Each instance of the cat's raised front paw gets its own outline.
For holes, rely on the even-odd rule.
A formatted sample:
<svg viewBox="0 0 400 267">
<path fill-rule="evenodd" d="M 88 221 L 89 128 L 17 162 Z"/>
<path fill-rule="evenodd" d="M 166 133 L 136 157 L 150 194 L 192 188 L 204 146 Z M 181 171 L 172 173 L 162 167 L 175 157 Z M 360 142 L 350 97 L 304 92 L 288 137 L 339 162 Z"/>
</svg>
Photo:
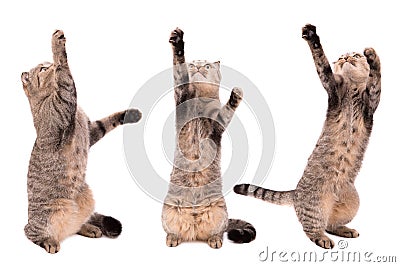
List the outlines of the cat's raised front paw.
<svg viewBox="0 0 400 267">
<path fill-rule="evenodd" d="M 137 109 L 127 109 L 123 117 L 121 119 L 120 123 L 122 124 L 131 123 L 135 123 L 139 121 L 142 117 L 142 113 Z"/>
<path fill-rule="evenodd" d="M 62 30 L 57 30 L 53 33 L 52 38 L 52 42 L 53 46 L 56 45 L 61 45 L 65 44 L 66 40 L 64 33 Z"/>
<path fill-rule="evenodd" d="M 229 105 L 234 108 L 236 108 L 240 103 L 243 97 L 243 92 L 241 88 L 237 87 L 233 88 L 231 93 L 229 101 Z"/>
<path fill-rule="evenodd" d="M 373 64 L 375 61 L 377 57 L 377 55 L 374 49 L 372 48 L 365 48 L 364 51 L 364 55 L 367 59 L 367 61 L 369 65 L 373 65 Z"/>
<path fill-rule="evenodd" d="M 310 24 L 306 24 L 302 29 L 302 38 L 307 40 L 311 40 L 316 34 L 316 26 Z"/>
<path fill-rule="evenodd" d="M 316 28 L 315 26 L 310 24 L 306 24 L 302 29 L 302 38 L 306 40 L 312 48 L 318 48 L 321 46 L 319 37 L 316 32 Z"/>
<path fill-rule="evenodd" d="M 183 37 L 184 33 L 181 29 L 177 28 L 176 29 L 172 31 L 170 36 L 169 41 L 171 44 L 175 46 L 178 43 L 182 41 L 183 41 Z"/>
<path fill-rule="evenodd" d="M 184 33 L 181 29 L 177 28 L 173 31 L 172 31 L 170 36 L 169 41 L 172 45 L 174 48 L 175 54 L 179 56 L 183 56 L 184 52 L 184 44 L 183 37 Z"/>
</svg>

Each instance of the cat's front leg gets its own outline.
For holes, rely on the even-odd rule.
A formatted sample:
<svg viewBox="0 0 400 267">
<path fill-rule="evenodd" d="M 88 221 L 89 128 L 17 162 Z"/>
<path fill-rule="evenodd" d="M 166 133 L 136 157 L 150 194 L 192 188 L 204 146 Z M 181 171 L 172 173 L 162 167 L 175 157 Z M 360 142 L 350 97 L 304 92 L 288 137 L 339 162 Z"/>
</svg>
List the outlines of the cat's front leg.
<svg viewBox="0 0 400 267">
<path fill-rule="evenodd" d="M 76 90 L 73 78 L 68 65 L 66 49 L 65 47 L 66 39 L 63 30 L 56 30 L 52 36 L 52 50 L 53 54 L 54 66 L 55 80 L 57 84 L 57 90 L 61 99 L 66 103 L 70 103 L 72 108 L 76 109 Z"/>
<path fill-rule="evenodd" d="M 229 105 L 230 108 L 234 110 L 238 107 L 243 98 L 243 91 L 241 88 L 237 87 L 236 87 L 232 89 L 230 97 L 228 103 L 225 105 Z"/>
<path fill-rule="evenodd" d="M 111 115 L 100 120 L 94 121 L 95 122 L 90 122 L 89 126 L 90 136 L 90 146 L 91 146 L 101 139 L 106 134 L 120 125 L 130 123 L 135 123 L 139 121 L 142 117 L 142 113 L 137 109 L 129 109 L 124 111 L 118 112 Z"/>
<path fill-rule="evenodd" d="M 328 60 L 324 52 L 321 44 L 320 39 L 316 32 L 316 28 L 314 25 L 308 24 L 302 28 L 302 38 L 306 40 L 310 48 L 316 68 L 318 74 L 321 82 L 326 91 L 330 94 L 336 92 L 337 83 L 336 83 L 334 74 L 333 73 Z"/>
<path fill-rule="evenodd" d="M 242 100 L 243 96 L 243 92 L 241 88 L 236 87 L 234 88 L 233 88 L 229 99 L 227 103 L 222 107 L 220 111 L 217 115 L 216 119 L 219 124 L 222 125 L 224 131 L 226 129 L 233 117 L 234 113 L 236 109 L 239 105 Z"/>
<path fill-rule="evenodd" d="M 173 53 L 174 65 L 176 64 L 180 64 L 185 62 L 184 51 L 184 44 L 183 37 L 184 33 L 181 29 L 177 28 L 171 32 L 170 36 L 169 41 L 171 44 L 173 49 Z"/>
<path fill-rule="evenodd" d="M 188 69 L 187 65 L 185 61 L 184 50 L 184 44 L 183 37 L 184 33 L 181 29 L 177 28 L 170 33 L 169 43 L 171 44 L 173 52 L 173 69 L 174 85 L 175 97 L 176 105 L 178 105 L 189 99 L 193 97 L 193 95 L 189 93 L 189 78 Z"/>
<path fill-rule="evenodd" d="M 379 57 L 373 48 L 367 48 L 364 50 L 364 54 L 370 67 L 370 71 L 369 76 L 367 81 L 366 92 L 366 100 L 368 108 L 369 114 L 372 115 L 375 111 L 378 105 L 380 100 L 381 88 L 381 70 L 380 72 L 381 66 Z"/>
<path fill-rule="evenodd" d="M 53 60 L 55 65 L 58 66 L 68 67 L 67 59 L 67 55 L 65 46 L 66 40 L 64 33 L 62 30 L 57 30 L 53 33 L 52 38 L 52 44 Z"/>
</svg>

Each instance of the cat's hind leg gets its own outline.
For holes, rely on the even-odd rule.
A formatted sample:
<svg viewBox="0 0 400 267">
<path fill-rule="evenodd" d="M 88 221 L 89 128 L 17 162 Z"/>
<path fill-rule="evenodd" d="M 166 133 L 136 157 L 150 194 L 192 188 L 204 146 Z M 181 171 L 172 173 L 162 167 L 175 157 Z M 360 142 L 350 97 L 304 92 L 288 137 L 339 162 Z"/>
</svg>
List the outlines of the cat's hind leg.
<svg viewBox="0 0 400 267">
<path fill-rule="evenodd" d="M 329 225 L 326 231 L 331 234 L 342 237 L 351 238 L 355 238 L 359 236 L 359 233 L 354 229 L 349 228 L 345 226 L 335 226 L 331 225 L 330 227 Z"/>
<path fill-rule="evenodd" d="M 175 247 L 179 245 L 180 243 L 181 245 L 182 240 L 179 236 L 179 235 L 174 234 L 170 233 L 168 233 L 166 237 L 166 245 L 169 247 Z"/>
<path fill-rule="evenodd" d="M 162 211 L 162 224 L 164 229 L 167 234 L 166 239 L 166 245 L 169 247 L 176 247 L 184 241 L 191 241 L 195 240 L 194 219 L 191 213 L 191 208 L 187 208 L 178 206 L 173 204 L 171 205 L 164 203 Z"/>
<path fill-rule="evenodd" d="M 328 221 L 328 225 L 326 229 L 327 232 L 341 237 L 351 238 L 355 238 L 359 236 L 359 233 L 355 229 L 351 229 L 345 226 L 348 223 L 353 219 L 357 212 L 359 207 L 359 199 L 358 194 L 354 186 L 350 186 L 342 191 L 339 197 L 339 201 L 334 204 Z"/>
<path fill-rule="evenodd" d="M 60 249 L 60 242 L 55 239 L 56 238 L 50 237 L 49 233 L 46 233 L 45 228 L 46 227 L 40 227 L 39 223 L 36 227 L 29 223 L 24 228 L 26 236 L 30 240 L 35 244 L 43 248 L 49 253 L 53 254 L 57 253 Z"/>
<path fill-rule="evenodd" d="M 223 236 L 224 232 L 228 229 L 228 215 L 225 201 L 222 196 L 215 200 L 208 205 L 202 206 L 197 207 L 199 212 L 196 217 L 197 233 L 197 240 L 203 241 L 207 241 L 208 245 L 212 248 L 217 249 L 222 247 L 223 241 Z"/>
<path fill-rule="evenodd" d="M 216 234 L 218 235 L 214 235 L 209 238 L 208 238 L 207 242 L 210 247 L 213 248 L 217 249 L 222 247 L 223 241 L 223 234 Z"/>
<path fill-rule="evenodd" d="M 55 199 L 46 204 L 43 204 L 38 207 L 37 205 L 30 207 L 29 218 L 28 223 L 25 227 L 25 234 L 29 240 L 45 249 L 48 252 L 53 254 L 58 252 L 60 249 L 60 242 L 70 235 L 75 233 L 80 229 L 80 223 L 75 220 L 71 220 L 71 217 L 77 212 L 76 205 L 71 199 Z"/>
<path fill-rule="evenodd" d="M 49 238 L 42 241 L 36 243 L 36 244 L 45 249 L 48 253 L 53 254 L 57 253 L 60 249 L 60 243 L 54 239 L 53 238 Z"/>
<path fill-rule="evenodd" d="M 334 243 L 325 233 L 326 228 L 329 214 L 329 210 L 331 209 L 331 203 L 329 195 L 319 197 L 309 192 L 304 192 L 300 193 L 296 192 L 296 196 L 297 200 L 294 204 L 295 210 L 298 218 L 303 227 L 303 229 L 308 238 L 317 245 L 321 247 L 326 249 L 330 249 L 334 247 Z M 298 201 L 299 197 L 302 200 Z"/>
</svg>

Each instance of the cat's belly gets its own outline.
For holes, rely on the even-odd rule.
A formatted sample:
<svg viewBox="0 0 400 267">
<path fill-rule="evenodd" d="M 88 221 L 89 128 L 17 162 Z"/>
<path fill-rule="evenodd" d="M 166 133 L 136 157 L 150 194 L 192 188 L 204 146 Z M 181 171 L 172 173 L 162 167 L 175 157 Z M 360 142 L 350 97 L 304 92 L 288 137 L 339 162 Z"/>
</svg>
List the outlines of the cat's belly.
<svg viewBox="0 0 400 267">
<path fill-rule="evenodd" d="M 55 239 L 60 241 L 71 235 L 76 234 L 80 230 L 82 225 L 89 219 L 91 215 L 94 211 L 94 201 L 91 191 L 86 185 L 79 193 L 75 195 L 74 199 L 67 199 L 63 198 L 52 200 L 50 204 L 52 211 L 49 220 L 49 229 L 51 234 Z"/>
<path fill-rule="evenodd" d="M 363 124 L 360 122 L 347 122 L 348 128 L 343 127 L 343 123 L 337 123 L 337 129 L 328 131 L 331 132 L 335 132 L 334 136 L 327 134 L 323 134 L 319 140 L 309 160 L 306 172 L 313 173 L 317 176 L 325 176 L 329 180 L 333 179 L 336 181 L 353 181 L 361 167 L 362 162 L 368 141 L 368 135 Z"/>
<path fill-rule="evenodd" d="M 80 187 L 84 184 L 86 184 L 85 180 L 87 163 L 89 147 L 89 138 L 88 119 L 81 109 L 78 109 L 75 123 L 74 132 L 69 143 L 62 149 L 62 158 L 64 162 L 65 166 L 65 178 L 70 184 L 71 189 L 73 189 L 74 195 L 78 192 Z"/>
<path fill-rule="evenodd" d="M 71 142 L 62 149 L 60 158 L 63 162 L 58 163 L 65 166 L 65 172 L 62 178 L 57 180 L 59 184 L 60 191 L 64 189 L 69 192 L 68 195 L 60 194 L 62 197 L 52 200 L 51 204 L 53 211 L 50 217 L 50 226 L 54 236 L 58 238 L 58 240 L 62 240 L 71 235 L 75 234 L 80 230 L 82 225 L 88 220 L 93 213 L 95 203 L 90 189 L 85 180 L 87 161 L 89 146 L 89 134 L 87 124 L 84 114 L 78 112 L 74 135 L 72 137 Z"/>
<path fill-rule="evenodd" d="M 205 241 L 212 236 L 223 233 L 226 229 L 228 224 L 228 216 L 225 201 L 222 197 L 217 200 L 206 205 L 203 205 L 191 207 L 181 207 L 173 205 L 163 204 L 162 221 L 165 232 L 178 235 L 184 241 L 195 241 L 193 240 Z"/>
</svg>

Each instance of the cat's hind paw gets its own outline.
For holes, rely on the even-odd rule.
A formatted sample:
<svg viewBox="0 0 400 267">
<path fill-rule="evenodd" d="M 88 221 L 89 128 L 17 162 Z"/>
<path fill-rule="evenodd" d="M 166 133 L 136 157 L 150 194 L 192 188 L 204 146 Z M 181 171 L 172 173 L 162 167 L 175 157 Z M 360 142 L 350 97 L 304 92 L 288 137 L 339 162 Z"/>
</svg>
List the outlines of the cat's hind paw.
<svg viewBox="0 0 400 267">
<path fill-rule="evenodd" d="M 319 236 L 314 238 L 310 238 L 312 242 L 313 242 L 317 245 L 323 248 L 328 249 L 332 249 L 334 246 L 334 242 L 329 238 L 325 235 L 321 235 Z"/>
<path fill-rule="evenodd" d="M 328 233 L 342 237 L 349 238 L 355 238 L 359 237 L 359 233 L 354 229 L 349 228 L 345 226 L 340 226 L 333 228 L 325 230 L 328 232 Z"/>
</svg>

